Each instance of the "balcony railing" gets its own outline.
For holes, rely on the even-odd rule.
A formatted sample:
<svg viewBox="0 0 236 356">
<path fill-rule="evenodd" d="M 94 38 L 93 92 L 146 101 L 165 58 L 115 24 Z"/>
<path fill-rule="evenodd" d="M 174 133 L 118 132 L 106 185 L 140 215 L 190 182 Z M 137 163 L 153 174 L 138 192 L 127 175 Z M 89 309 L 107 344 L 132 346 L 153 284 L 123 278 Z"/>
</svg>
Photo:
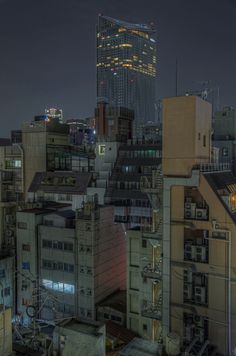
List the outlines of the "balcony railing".
<svg viewBox="0 0 236 356">
<path fill-rule="evenodd" d="M 197 169 L 201 171 L 199 172 L 212 172 L 223 171 L 227 171 L 231 170 L 231 164 L 229 163 L 202 163 L 194 165 L 193 169 Z"/>
<path fill-rule="evenodd" d="M 142 272 L 141 272 L 143 277 L 157 280 L 161 280 L 162 275 L 161 266 L 162 260 L 161 262 L 161 259 L 159 264 L 155 264 L 153 267 L 151 263 L 150 263 L 143 268 Z"/>
<path fill-rule="evenodd" d="M 161 313 L 162 305 L 162 297 L 160 297 L 158 303 L 154 303 L 146 301 L 143 302 L 142 310 L 141 315 L 142 313 L 142 316 L 150 318 L 155 319 L 161 320 L 162 312 Z"/>
</svg>

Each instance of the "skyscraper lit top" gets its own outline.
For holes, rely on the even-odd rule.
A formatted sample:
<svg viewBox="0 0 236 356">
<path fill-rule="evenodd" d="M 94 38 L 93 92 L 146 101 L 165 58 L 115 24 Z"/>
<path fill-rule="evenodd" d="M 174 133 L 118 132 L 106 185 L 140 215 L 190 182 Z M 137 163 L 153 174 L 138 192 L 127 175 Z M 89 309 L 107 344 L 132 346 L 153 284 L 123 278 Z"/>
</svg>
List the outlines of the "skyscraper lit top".
<svg viewBox="0 0 236 356">
<path fill-rule="evenodd" d="M 113 19 L 107 16 L 99 15 L 97 29 L 97 94 L 98 100 L 101 98 L 106 100 L 110 105 L 126 107 L 135 111 L 135 121 L 136 125 L 142 123 L 155 120 L 156 55 L 156 50 L 155 29 L 151 26 L 140 24 L 133 24 L 118 20 Z"/>
</svg>

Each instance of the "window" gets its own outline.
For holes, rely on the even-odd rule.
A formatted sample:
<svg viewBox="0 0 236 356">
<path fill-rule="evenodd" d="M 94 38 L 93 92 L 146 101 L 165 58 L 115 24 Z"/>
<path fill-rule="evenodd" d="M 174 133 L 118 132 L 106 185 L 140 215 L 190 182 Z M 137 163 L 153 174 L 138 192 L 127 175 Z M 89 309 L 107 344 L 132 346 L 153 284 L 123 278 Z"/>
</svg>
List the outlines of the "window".
<svg viewBox="0 0 236 356">
<path fill-rule="evenodd" d="M 45 248 L 52 248 L 52 241 L 51 240 L 47 240 L 43 239 L 42 242 L 42 247 Z"/>
<path fill-rule="evenodd" d="M 142 247 L 145 248 L 147 247 L 147 241 L 143 239 L 142 242 Z"/>
<path fill-rule="evenodd" d="M 73 244 L 72 243 L 68 243 L 64 242 L 64 250 L 67 251 L 73 251 Z"/>
<path fill-rule="evenodd" d="M 92 291 L 91 288 L 87 288 L 87 296 L 91 296 L 92 295 Z"/>
<path fill-rule="evenodd" d="M 105 313 L 104 312 L 104 317 L 105 319 L 109 319 L 109 314 Z"/>
<path fill-rule="evenodd" d="M 84 252 L 84 245 L 80 244 L 79 251 L 80 252 Z"/>
<path fill-rule="evenodd" d="M 87 318 L 92 318 L 92 314 L 91 310 L 87 310 Z"/>
<path fill-rule="evenodd" d="M 21 160 L 15 160 L 14 163 L 14 167 L 17 168 L 21 168 L 22 164 Z"/>
<path fill-rule="evenodd" d="M 91 267 L 87 267 L 87 274 L 92 275 L 92 268 Z"/>
<path fill-rule="evenodd" d="M 143 331 L 147 331 L 147 324 L 143 324 Z"/>
<path fill-rule="evenodd" d="M 24 251 L 28 251 L 29 253 L 30 249 L 30 245 L 28 244 L 22 244 L 22 250 Z"/>
<path fill-rule="evenodd" d="M 27 223 L 23 222 L 18 222 L 17 226 L 19 230 L 20 229 L 27 229 Z"/>
<path fill-rule="evenodd" d="M 80 266 L 80 273 L 84 273 L 85 271 L 85 270 L 84 266 Z"/>
<path fill-rule="evenodd" d="M 203 147 L 206 147 L 206 135 L 203 135 Z"/>
<path fill-rule="evenodd" d="M 53 220 L 46 220 L 45 218 L 44 223 L 46 226 L 53 226 Z"/>
<path fill-rule="evenodd" d="M 74 265 L 66 263 L 64 263 L 64 271 L 67 272 L 74 272 Z"/>
<path fill-rule="evenodd" d="M 92 250 L 91 246 L 88 245 L 86 248 L 86 252 L 87 254 L 91 254 Z"/>
<path fill-rule="evenodd" d="M 229 148 L 225 147 L 223 148 L 222 149 L 222 156 L 227 157 L 228 155 L 228 149 Z"/>
<path fill-rule="evenodd" d="M 47 269 L 53 269 L 53 262 L 49 260 L 44 260 L 43 258 L 42 263 L 42 268 Z"/>
<path fill-rule="evenodd" d="M 5 278 L 5 269 L 1 269 L 0 272 L 0 278 Z"/>
<path fill-rule="evenodd" d="M 26 270 L 30 270 L 30 263 L 28 262 L 22 262 L 22 269 Z"/>
<path fill-rule="evenodd" d="M 75 293 L 75 289 L 74 285 L 68 284 L 65 283 L 64 286 L 64 292 L 70 294 L 74 294 Z"/>
</svg>

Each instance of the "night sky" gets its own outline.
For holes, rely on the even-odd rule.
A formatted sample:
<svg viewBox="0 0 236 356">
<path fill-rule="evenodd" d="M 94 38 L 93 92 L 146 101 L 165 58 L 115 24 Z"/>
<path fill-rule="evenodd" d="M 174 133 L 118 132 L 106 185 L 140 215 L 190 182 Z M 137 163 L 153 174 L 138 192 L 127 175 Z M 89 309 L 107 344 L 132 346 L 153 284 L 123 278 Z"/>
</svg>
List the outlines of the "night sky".
<svg viewBox="0 0 236 356">
<path fill-rule="evenodd" d="M 175 95 L 175 62 L 178 57 L 179 69 L 179 84 L 180 92 L 195 87 L 199 81 L 212 80 L 212 86 L 220 86 L 220 104 L 236 106 L 235 88 L 236 84 L 236 0 L 102 0 L 0 0 L 0 101 L 1 137 L 8 136 L 10 130 L 20 128 L 21 121 L 30 121 L 34 115 L 42 113 L 46 107 L 58 107 L 63 109 L 65 118 L 82 118 L 92 115 L 96 101 L 96 66 L 95 28 L 98 13 L 132 22 L 144 23 L 155 22 L 158 33 L 158 98 Z"/>
</svg>

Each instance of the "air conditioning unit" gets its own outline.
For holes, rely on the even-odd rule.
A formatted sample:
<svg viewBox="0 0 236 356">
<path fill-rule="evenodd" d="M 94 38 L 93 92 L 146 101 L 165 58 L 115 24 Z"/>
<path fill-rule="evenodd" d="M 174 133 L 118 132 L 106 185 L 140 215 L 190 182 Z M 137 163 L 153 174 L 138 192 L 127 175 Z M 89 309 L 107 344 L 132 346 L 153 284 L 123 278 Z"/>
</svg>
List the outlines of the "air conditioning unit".
<svg viewBox="0 0 236 356">
<path fill-rule="evenodd" d="M 193 278 L 192 275 L 192 271 L 188 270 L 185 270 L 184 273 L 184 282 L 188 283 L 192 283 Z"/>
<path fill-rule="evenodd" d="M 192 203 L 192 197 L 186 197 L 185 200 L 186 203 Z"/>
<path fill-rule="evenodd" d="M 204 329 L 202 328 L 196 328 L 194 331 L 194 336 L 199 338 L 199 340 L 202 344 L 204 341 Z"/>
<path fill-rule="evenodd" d="M 192 285 L 190 284 L 185 284 L 184 287 L 184 299 L 186 299 L 191 300 L 192 298 Z"/>
<path fill-rule="evenodd" d="M 195 258 L 195 246 L 191 244 L 187 244 L 185 245 L 184 254 L 185 258 L 190 260 L 194 260 Z"/>
<path fill-rule="evenodd" d="M 195 217 L 196 203 L 185 203 L 185 218 L 192 218 L 194 219 Z"/>
<path fill-rule="evenodd" d="M 206 299 L 206 288 L 201 286 L 195 286 L 194 292 L 194 296 L 195 302 L 200 304 L 204 304 Z"/>
<path fill-rule="evenodd" d="M 212 220 L 212 226 L 213 230 L 216 230 L 220 228 L 219 224 L 215 221 L 217 220 Z"/>
<path fill-rule="evenodd" d="M 196 211 L 196 218 L 199 219 L 207 219 L 207 209 L 200 208 L 202 209 L 197 208 Z"/>
<path fill-rule="evenodd" d="M 204 262 L 206 261 L 206 247 L 204 246 L 196 246 L 196 250 L 195 248 L 196 252 L 195 257 L 197 261 Z"/>
</svg>

